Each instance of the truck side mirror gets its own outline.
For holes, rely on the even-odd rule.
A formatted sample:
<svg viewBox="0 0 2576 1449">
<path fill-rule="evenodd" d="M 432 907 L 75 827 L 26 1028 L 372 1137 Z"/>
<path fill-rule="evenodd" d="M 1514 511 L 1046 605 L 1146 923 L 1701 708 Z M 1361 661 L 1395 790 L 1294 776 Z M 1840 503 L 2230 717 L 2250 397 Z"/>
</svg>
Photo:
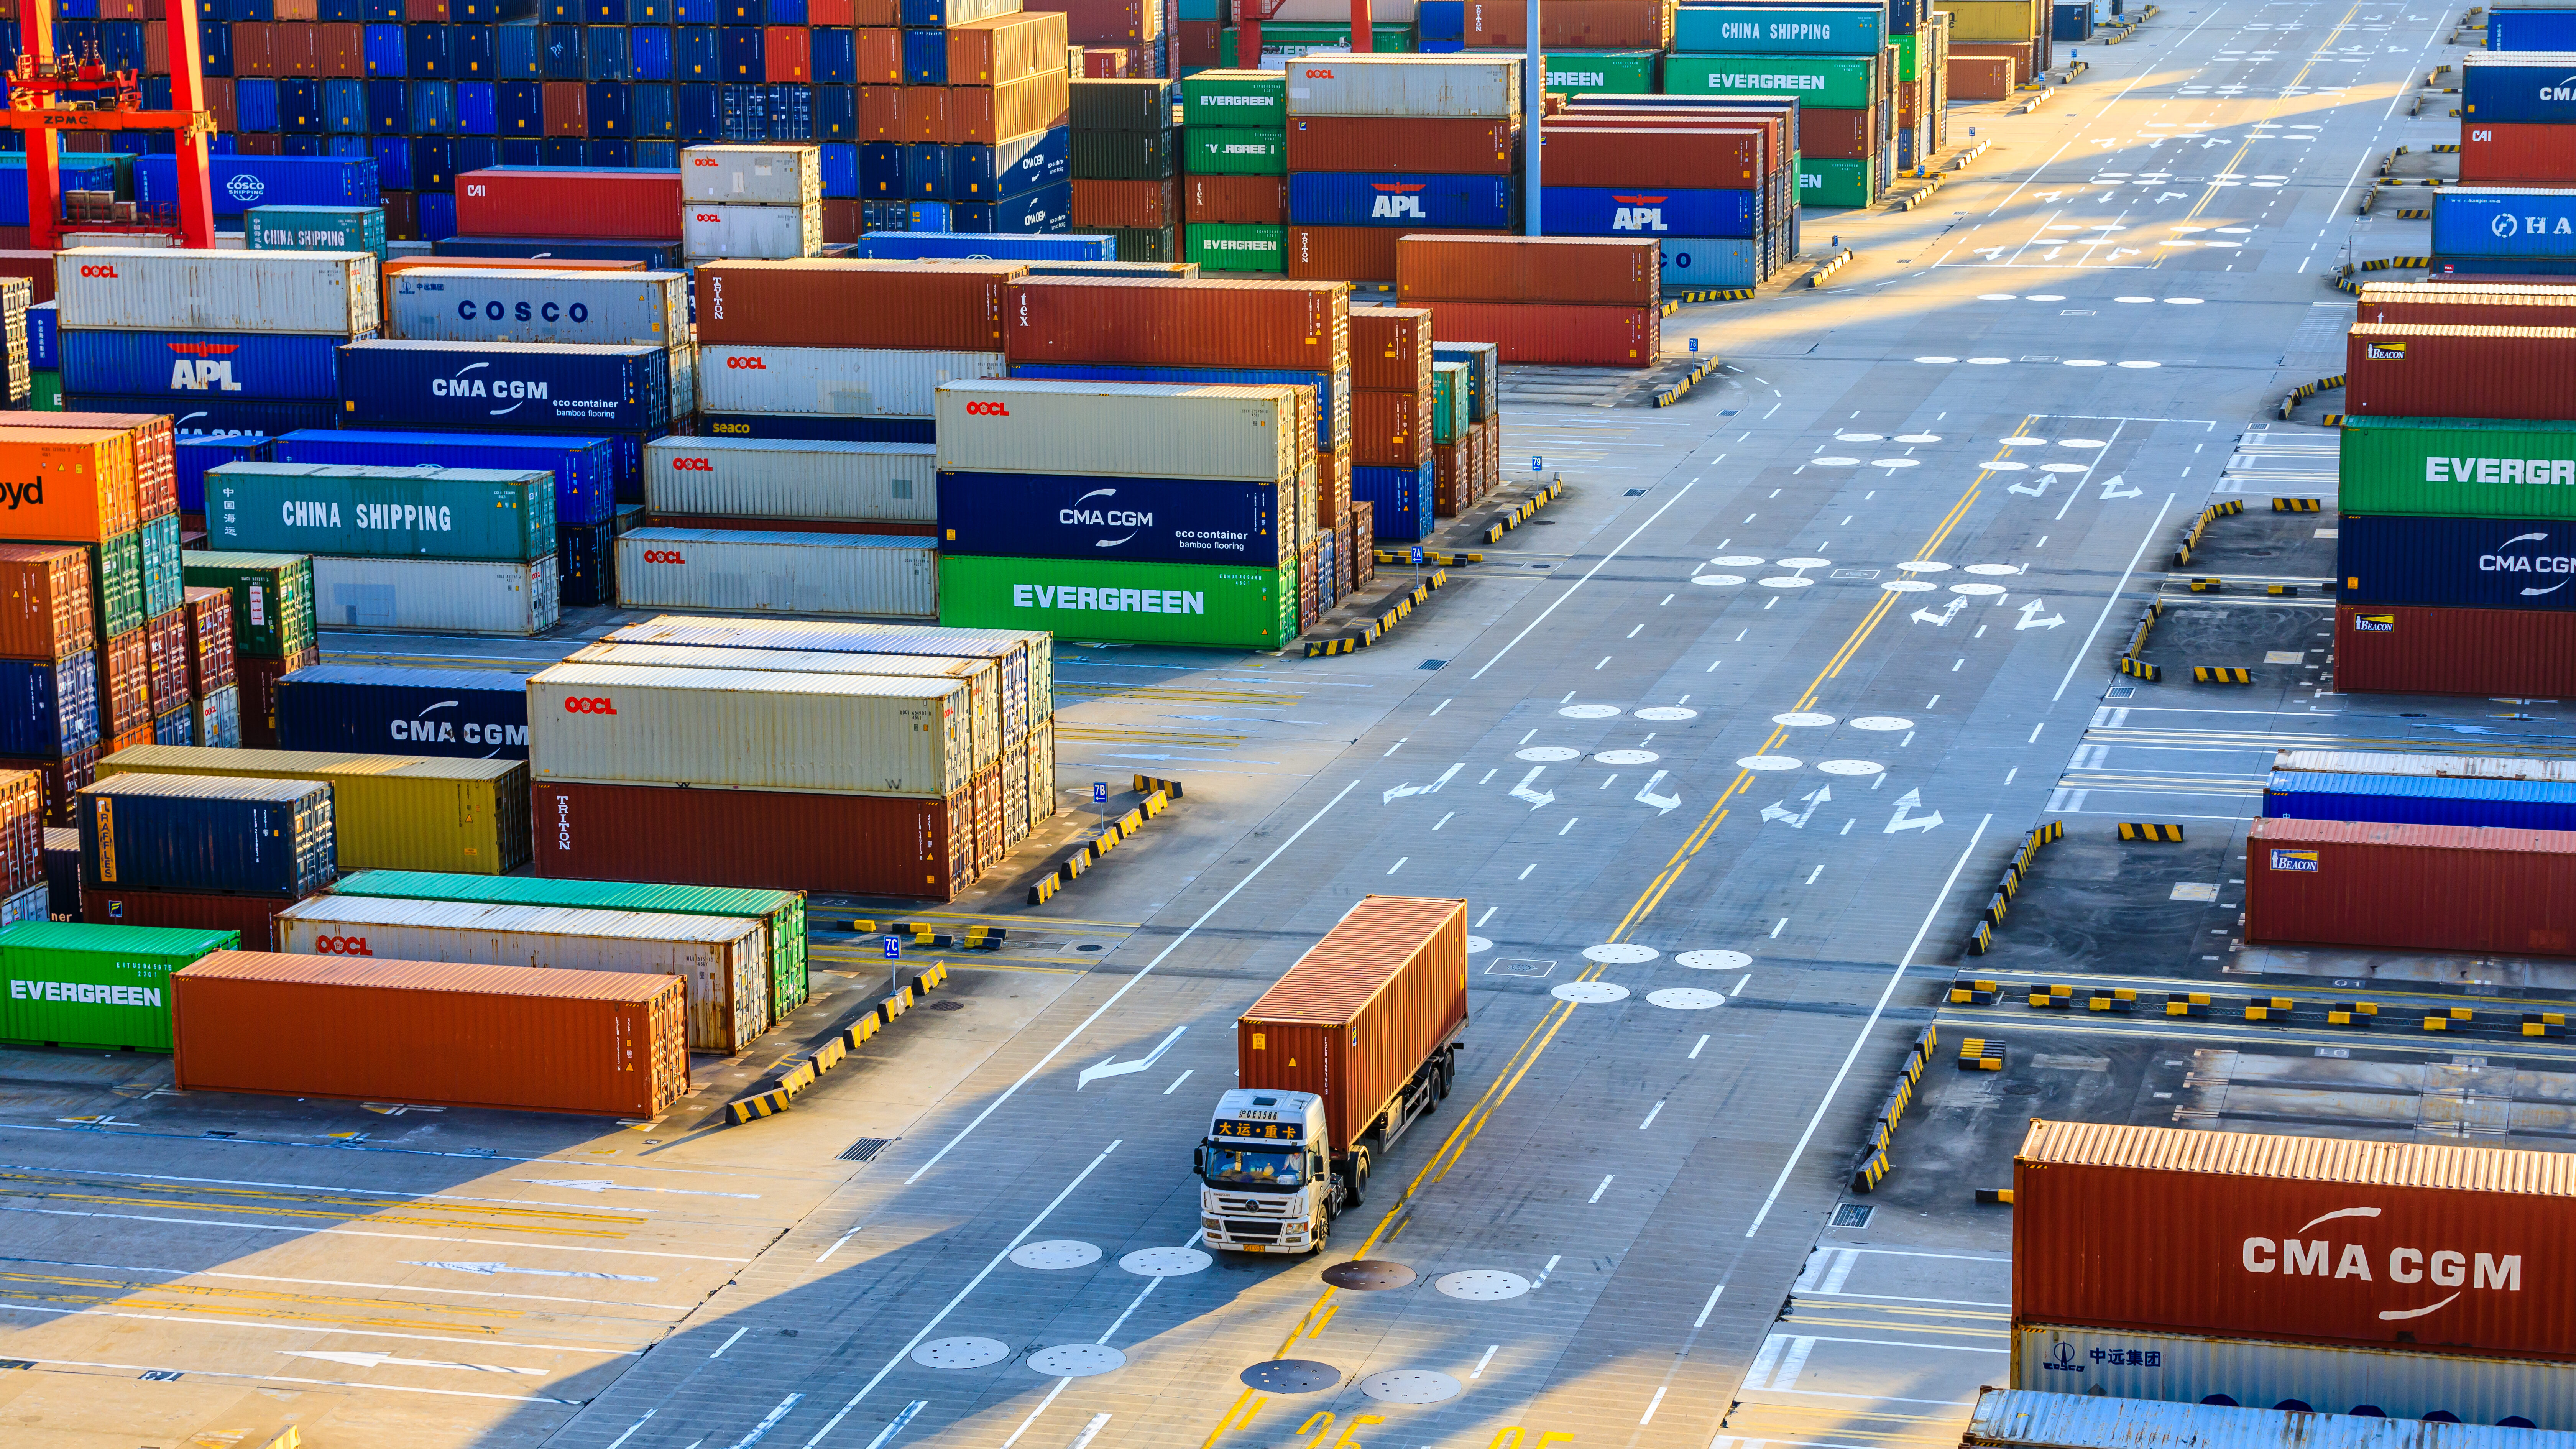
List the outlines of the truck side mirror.
<svg viewBox="0 0 2576 1449">
<path fill-rule="evenodd" d="M 1193 1171 L 1204 1177 L 1205 1169 L 1205 1147 L 1201 1146 L 1193 1149 Z"/>
</svg>

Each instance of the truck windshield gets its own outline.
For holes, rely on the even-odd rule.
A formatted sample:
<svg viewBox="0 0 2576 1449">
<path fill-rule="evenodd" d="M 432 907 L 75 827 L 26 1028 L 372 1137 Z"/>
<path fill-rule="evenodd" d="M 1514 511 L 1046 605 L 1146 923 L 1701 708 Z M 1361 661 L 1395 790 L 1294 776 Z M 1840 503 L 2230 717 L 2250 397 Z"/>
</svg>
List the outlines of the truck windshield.
<svg viewBox="0 0 2576 1449">
<path fill-rule="evenodd" d="M 1210 1146 L 1206 1156 L 1206 1179 L 1211 1185 L 1223 1187 L 1294 1189 L 1302 1187 L 1305 1181 L 1303 1153 L 1295 1150 L 1238 1149 Z"/>
</svg>

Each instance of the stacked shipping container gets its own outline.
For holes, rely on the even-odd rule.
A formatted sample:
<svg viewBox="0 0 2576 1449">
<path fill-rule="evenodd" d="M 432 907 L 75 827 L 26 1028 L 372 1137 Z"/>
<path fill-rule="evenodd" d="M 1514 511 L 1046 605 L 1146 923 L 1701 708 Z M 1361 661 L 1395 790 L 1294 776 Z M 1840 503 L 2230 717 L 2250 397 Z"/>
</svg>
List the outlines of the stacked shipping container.
<svg viewBox="0 0 2576 1449">
<path fill-rule="evenodd" d="M 96 923 L 223 932 L 225 947 L 245 942 L 263 951 L 275 945 L 273 919 L 282 911 L 326 886 L 338 869 L 332 784 L 310 779 L 130 774 L 101 780 L 79 791 L 77 809 L 81 841 L 82 919 Z"/>
<path fill-rule="evenodd" d="M 1508 59 L 1455 55 L 1310 56 L 1290 66 L 1286 90 L 1287 272 L 1301 279 L 1391 282 L 1396 275 L 1396 238 L 1419 233 L 1507 234 L 1518 221 L 1522 106 L 1520 65 Z"/>
<path fill-rule="evenodd" d="M 229 671 L 238 687 L 235 711 L 239 744 L 261 749 L 277 745 L 275 697 L 279 682 L 290 672 L 319 662 L 311 560 L 299 555 L 247 554 L 191 550 L 182 556 L 183 583 L 191 590 L 219 590 L 224 595 L 231 636 Z M 218 678 L 221 670 L 214 657 L 215 641 L 210 631 L 192 634 L 191 657 L 205 679 Z"/>
<path fill-rule="evenodd" d="M 1874 201 L 1893 177 L 1897 90 L 1889 8 L 1879 4 L 1690 3 L 1677 8 L 1674 32 L 1675 57 L 1667 65 L 1667 91 L 1678 94 L 1709 93 L 1778 96 L 1799 100 L 1798 195 L 1800 205 L 1865 206 Z M 1920 7 L 1906 6 L 1899 11 L 1908 18 Z"/>
<path fill-rule="evenodd" d="M 2537 52 L 2526 50 L 2503 53 L 2470 51 L 2463 55 L 2460 90 L 2460 182 L 2470 186 L 2521 187 L 2561 187 L 2576 181 L 2576 95 L 2565 83 L 2576 70 L 2576 54 L 2551 49 Z M 2518 16 L 2535 19 L 2540 12 L 2523 11 Z"/>
<path fill-rule="evenodd" d="M 2442 187 L 2433 192 L 2431 250 L 2436 271 L 2482 276 L 2576 273 L 2576 189 L 2497 186 Z"/>
<path fill-rule="evenodd" d="M 1284 274 L 1288 269 L 1288 228 L 1286 75 L 1283 71 L 1208 70 L 1187 76 L 1181 83 L 1181 191 L 1186 230 L 1186 256 L 1206 271 Z"/>
<path fill-rule="evenodd" d="M 860 193 L 874 203 L 906 206 L 917 230 L 1022 233 L 1064 231 L 1070 223 L 1067 16 L 1023 10 L 1010 0 L 913 0 L 896 8 L 902 31 L 860 31 L 858 113 Z M 902 229 L 883 220 L 867 229 Z"/>
<path fill-rule="evenodd" d="M 1177 131 L 1174 125 L 1174 86 L 1168 79 L 1081 79 L 1071 83 L 1071 226 L 1086 233 L 1105 232 L 1116 238 L 1118 260 L 1164 262 L 1180 259 Z"/>
</svg>

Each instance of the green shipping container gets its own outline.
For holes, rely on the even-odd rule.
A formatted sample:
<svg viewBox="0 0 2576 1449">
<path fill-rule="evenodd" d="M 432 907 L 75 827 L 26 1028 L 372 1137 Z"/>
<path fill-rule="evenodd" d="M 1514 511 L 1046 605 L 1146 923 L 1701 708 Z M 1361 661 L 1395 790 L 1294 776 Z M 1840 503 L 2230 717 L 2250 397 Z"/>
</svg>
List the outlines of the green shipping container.
<svg viewBox="0 0 2576 1449">
<path fill-rule="evenodd" d="M 206 474 L 208 541 L 219 548 L 338 556 L 530 561 L 555 553 L 554 476 L 551 471 L 298 464 L 254 461 L 222 464 Z"/>
<path fill-rule="evenodd" d="M 1897 78 L 1901 84 L 1918 80 L 1919 49 L 1919 37 L 1914 35 L 1905 35 L 1892 38 L 1891 45 L 1897 55 Z"/>
<path fill-rule="evenodd" d="M 1182 81 L 1183 124 L 1188 127 L 1208 126 L 1283 130 L 1286 122 L 1285 72 L 1210 69 L 1189 76 Z"/>
<path fill-rule="evenodd" d="M 1320 49 L 1347 50 L 1352 32 L 1348 23 L 1292 22 L 1269 22 L 1261 26 L 1261 46 L 1264 55 L 1298 56 Z M 1409 53 L 1417 50 L 1414 27 L 1400 24 L 1374 24 L 1371 29 L 1376 53 Z M 1228 26 L 1220 33 L 1219 54 L 1220 67 L 1237 67 L 1239 28 Z"/>
<path fill-rule="evenodd" d="M 1265 273 L 1284 274 L 1286 227 L 1278 225 L 1229 223 L 1198 223 L 1186 228 L 1187 261 L 1198 263 L 1206 272 Z"/>
<path fill-rule="evenodd" d="M 1773 57 L 1729 55 L 1672 54 L 1664 63 L 1664 92 L 1672 94 L 1712 94 L 1791 98 L 1809 107 L 1832 109 L 1869 109 L 1877 93 L 1875 57 L 1790 56 Z"/>
<path fill-rule="evenodd" d="M 171 974 L 215 951 L 239 949 L 238 931 L 165 928 L 30 920 L 0 930 L 0 976 L 6 976 L 6 996 L 0 998 L 0 1040 L 49 1045 L 167 1052 L 173 1049 L 169 983 Z"/>
<path fill-rule="evenodd" d="M 1435 362 L 1433 370 L 1434 395 L 1433 410 L 1433 441 L 1440 444 L 1453 444 L 1459 441 L 1469 427 L 1469 405 L 1472 393 L 1468 379 L 1469 365 L 1462 362 Z"/>
<path fill-rule="evenodd" d="M 98 634 L 103 638 L 141 627 L 145 621 L 140 532 L 132 530 L 95 544 L 71 543 L 89 552 L 93 586 L 94 617 Z"/>
<path fill-rule="evenodd" d="M 1170 131 L 1075 131 L 1070 144 L 1072 174 L 1089 179 L 1159 180 L 1177 173 L 1176 136 Z"/>
<path fill-rule="evenodd" d="M 143 524 L 137 531 L 143 610 L 147 617 L 156 617 L 180 606 L 183 591 L 179 517 L 173 513 Z"/>
<path fill-rule="evenodd" d="M 774 1019 L 782 1020 L 809 997 L 805 900 L 802 892 L 789 891 L 368 869 L 342 878 L 330 887 L 331 893 L 380 898 L 524 905 L 755 919 L 767 928 Z"/>
<path fill-rule="evenodd" d="M 2345 513 L 2449 516 L 2576 521 L 2576 422 L 2557 422 L 2372 416 L 2345 419 L 2341 447 L 2338 508 Z"/>
<path fill-rule="evenodd" d="M 1843 207 L 1864 207 L 1872 203 L 1874 193 L 1873 160 L 1802 159 L 1798 160 L 1798 197 L 1800 206 Z"/>
<path fill-rule="evenodd" d="M 1286 175 L 1285 129 L 1192 126 L 1183 128 L 1182 169 L 1187 174 L 1243 175 Z"/>
<path fill-rule="evenodd" d="M 370 252 L 381 260 L 389 257 L 385 217 L 381 207 L 272 205 L 250 208 L 244 213 L 246 248 L 253 249 L 353 252 Z"/>
<path fill-rule="evenodd" d="M 182 559 L 183 583 L 189 587 L 219 587 L 229 590 L 237 653 L 273 658 L 287 658 L 316 643 L 314 600 L 310 557 L 300 555 L 189 550 Z"/>
<path fill-rule="evenodd" d="M 1594 93 L 1635 94 L 1656 94 L 1661 51 L 1555 51 L 1543 56 L 1547 91 L 1573 95 Z M 1473 51 L 1476 55 L 1509 55 L 1517 52 Z"/>
<path fill-rule="evenodd" d="M 1045 630 L 1066 638 L 1266 650 L 1278 649 L 1296 636 L 1297 574 L 1293 565 L 1271 570 L 1236 566 L 942 554 L 939 575 L 940 622 L 943 626 Z"/>
<path fill-rule="evenodd" d="M 32 386 L 30 401 L 30 410 L 51 411 L 63 411 L 61 378 L 58 371 L 36 371 L 31 374 Z"/>
</svg>

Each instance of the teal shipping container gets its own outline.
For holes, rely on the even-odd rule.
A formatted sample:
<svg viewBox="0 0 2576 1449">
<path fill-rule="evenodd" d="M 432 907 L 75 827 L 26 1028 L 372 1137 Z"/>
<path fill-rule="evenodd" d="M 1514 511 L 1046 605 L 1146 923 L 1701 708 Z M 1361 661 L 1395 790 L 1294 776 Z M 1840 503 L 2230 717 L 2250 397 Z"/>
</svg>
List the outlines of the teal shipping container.
<svg viewBox="0 0 2576 1449">
<path fill-rule="evenodd" d="M 527 562 L 554 554 L 556 545 L 554 478 L 552 471 L 302 464 L 256 461 L 220 465 L 206 473 L 206 529 L 211 546 L 219 550 L 338 556 Z"/>
<path fill-rule="evenodd" d="M 384 209 L 372 206 L 303 206 L 277 205 L 250 208 L 244 215 L 246 248 L 338 252 L 370 252 L 381 261 L 390 257 Z"/>
<path fill-rule="evenodd" d="M 1673 48 L 1676 52 L 1726 54 L 1876 55 L 1886 42 L 1884 9 L 1873 7 L 1813 7 L 1758 5 L 1683 4 L 1675 11 Z"/>
</svg>

